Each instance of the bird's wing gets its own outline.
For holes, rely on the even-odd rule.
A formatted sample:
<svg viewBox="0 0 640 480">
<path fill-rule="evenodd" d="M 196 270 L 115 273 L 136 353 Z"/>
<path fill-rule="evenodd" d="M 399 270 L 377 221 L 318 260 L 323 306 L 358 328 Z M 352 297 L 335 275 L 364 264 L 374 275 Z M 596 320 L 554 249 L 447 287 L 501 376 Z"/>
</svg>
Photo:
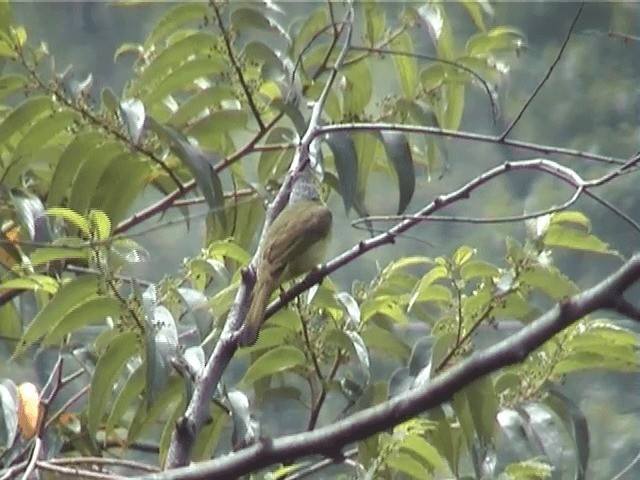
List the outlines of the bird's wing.
<svg viewBox="0 0 640 480">
<path fill-rule="evenodd" d="M 329 234 L 332 222 L 332 212 L 321 203 L 301 201 L 289 206 L 294 210 L 286 216 L 286 227 L 282 215 L 278 216 L 270 227 L 272 240 L 264 253 L 265 257 L 270 265 L 280 274 L 290 260 L 297 258 L 315 243 L 324 238 Z"/>
</svg>

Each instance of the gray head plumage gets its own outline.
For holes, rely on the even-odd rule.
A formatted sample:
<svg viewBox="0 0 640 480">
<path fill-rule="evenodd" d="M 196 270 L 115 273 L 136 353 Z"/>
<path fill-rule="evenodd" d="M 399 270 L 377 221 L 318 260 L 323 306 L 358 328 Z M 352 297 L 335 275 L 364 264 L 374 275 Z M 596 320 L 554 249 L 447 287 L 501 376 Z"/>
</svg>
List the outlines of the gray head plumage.
<svg viewBox="0 0 640 480">
<path fill-rule="evenodd" d="M 320 200 L 320 195 L 315 180 L 307 167 L 305 170 L 296 174 L 293 178 L 291 191 L 289 199 L 289 205 L 301 200 Z"/>
</svg>

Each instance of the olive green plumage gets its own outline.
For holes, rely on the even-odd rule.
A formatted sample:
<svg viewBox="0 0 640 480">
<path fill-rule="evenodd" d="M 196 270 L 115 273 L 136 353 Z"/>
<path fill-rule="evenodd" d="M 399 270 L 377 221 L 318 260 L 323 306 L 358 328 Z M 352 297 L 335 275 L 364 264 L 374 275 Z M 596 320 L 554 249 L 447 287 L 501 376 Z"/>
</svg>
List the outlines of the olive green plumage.
<svg viewBox="0 0 640 480">
<path fill-rule="evenodd" d="M 251 345 L 256 341 L 259 329 L 263 321 L 265 311 L 272 293 L 283 283 L 311 270 L 323 260 L 330 238 L 332 223 L 332 213 L 321 200 L 307 173 L 300 173 L 294 180 L 288 204 L 268 228 L 257 266 L 256 280 L 251 297 L 251 302 L 238 342 L 242 346 Z"/>
</svg>

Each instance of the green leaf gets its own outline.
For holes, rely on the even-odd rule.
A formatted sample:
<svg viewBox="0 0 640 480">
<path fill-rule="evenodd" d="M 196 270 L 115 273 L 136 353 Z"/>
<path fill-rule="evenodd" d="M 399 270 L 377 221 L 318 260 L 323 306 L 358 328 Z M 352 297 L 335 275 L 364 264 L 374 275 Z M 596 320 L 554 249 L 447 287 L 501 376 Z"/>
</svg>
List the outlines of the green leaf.
<svg viewBox="0 0 640 480">
<path fill-rule="evenodd" d="M 278 53 L 264 43 L 259 41 L 250 41 L 244 48 L 243 53 L 245 60 L 251 63 L 255 63 L 262 66 L 262 75 L 264 79 L 274 80 L 283 79 L 286 72 L 285 67 L 278 54 Z"/>
<path fill-rule="evenodd" d="M 125 55 L 130 54 L 134 56 L 134 58 L 139 58 L 143 52 L 142 45 L 135 43 L 128 42 L 120 45 L 116 50 L 113 57 L 113 62 L 116 63 L 121 56 Z"/>
<path fill-rule="evenodd" d="M 442 23 L 439 34 L 437 36 L 437 52 L 439 57 L 447 59 L 454 59 L 456 55 L 454 42 L 455 38 L 452 31 L 451 22 L 446 10 L 442 4 L 433 3 L 428 6 L 434 10 Z"/>
<path fill-rule="evenodd" d="M 54 107 L 54 103 L 50 96 L 34 96 L 28 98 L 14 109 L 10 114 L 5 117 L 0 125 L 0 145 L 4 144 L 17 132 L 25 127 L 34 123 L 37 119 L 50 112 Z"/>
<path fill-rule="evenodd" d="M 394 452 L 386 458 L 386 464 L 390 467 L 406 474 L 414 478 L 421 480 L 432 478 L 432 473 L 411 455 L 407 453 Z"/>
<path fill-rule="evenodd" d="M 579 291 L 577 287 L 569 278 L 564 275 L 557 269 L 553 267 L 535 266 L 531 266 L 522 272 L 518 278 L 521 284 L 535 288 L 541 291 L 553 299 L 558 300 L 575 294 Z"/>
<path fill-rule="evenodd" d="M 145 105 L 151 106 L 157 102 L 161 101 L 172 93 L 196 90 L 199 88 L 194 81 L 215 73 L 219 73 L 223 71 L 225 67 L 224 62 L 218 58 L 203 58 L 197 57 L 179 65 L 178 65 L 165 76 L 151 86 L 148 93 L 141 94 L 141 99 Z"/>
<path fill-rule="evenodd" d="M 433 294 L 442 289 L 432 289 L 433 284 L 438 280 L 448 278 L 449 273 L 446 267 L 442 265 L 439 265 L 434 267 L 422 277 L 419 284 L 417 285 L 412 293 L 408 308 L 411 309 L 414 303 L 420 301 L 427 301 L 433 300 Z M 440 286 L 450 293 L 443 295 L 447 298 L 451 299 L 451 294 L 447 288 Z"/>
<path fill-rule="evenodd" d="M 145 66 L 138 78 L 135 80 L 132 92 L 134 96 L 142 90 L 147 89 L 161 81 L 170 72 L 179 70 L 186 62 L 191 61 L 193 56 L 198 56 L 206 58 L 211 62 L 210 68 L 214 66 L 216 70 L 222 70 L 225 64 L 219 53 L 215 51 L 218 40 L 217 36 L 210 32 L 193 31 L 182 37 L 161 50 L 158 54 L 149 64 Z"/>
<path fill-rule="evenodd" d="M 521 291 L 513 291 L 501 298 L 501 302 L 495 308 L 492 313 L 497 317 L 500 316 L 510 318 L 515 318 L 522 322 L 529 322 L 535 319 L 540 313 L 538 309 L 533 306 L 523 294 Z"/>
<path fill-rule="evenodd" d="M 591 229 L 591 223 L 589 219 L 582 212 L 576 211 L 561 211 L 563 212 L 558 212 L 551 215 L 550 224 L 568 224 L 567 227 L 573 227 L 577 226 L 582 228 L 585 232 L 589 232 Z"/>
<path fill-rule="evenodd" d="M 302 53 L 305 48 L 307 48 L 317 35 L 319 31 L 329 25 L 329 20 L 326 8 L 322 7 L 317 9 L 312 13 L 304 17 L 304 20 L 299 29 L 295 32 L 295 25 L 293 30 L 294 32 L 291 36 L 293 40 L 293 53 L 289 56 L 292 58 L 298 58 Z"/>
<path fill-rule="evenodd" d="M 102 105 L 103 109 L 112 114 L 117 115 L 119 111 L 120 107 L 120 101 L 117 95 L 108 87 L 104 87 L 101 92 L 101 97 Z"/>
<path fill-rule="evenodd" d="M 444 411 L 442 406 L 438 406 L 428 411 L 427 416 L 429 420 L 433 421 L 436 425 L 435 430 L 430 433 L 430 438 L 433 443 L 438 446 L 438 450 L 446 460 L 450 469 L 458 463 L 459 453 L 459 441 L 457 437 L 455 441 L 456 445 L 454 447 L 454 442 L 452 428 L 450 424 L 450 420 Z"/>
<path fill-rule="evenodd" d="M 397 175 L 399 187 L 399 201 L 398 214 L 402 214 L 406 209 L 413 196 L 415 189 L 415 174 L 410 145 L 404 133 L 389 131 L 380 131 L 380 137 L 384 145 L 387 156 Z"/>
<path fill-rule="evenodd" d="M 366 345 L 372 350 L 376 350 L 385 355 L 389 355 L 396 356 L 400 361 L 405 362 L 409 357 L 411 351 L 408 345 L 387 330 L 380 327 L 371 322 L 369 322 L 362 333 L 362 337 L 365 341 Z"/>
<path fill-rule="evenodd" d="M 414 52 L 410 35 L 406 32 L 404 32 L 390 43 L 390 48 L 399 52 L 403 52 L 408 55 L 393 55 L 393 59 L 401 90 L 403 95 L 408 98 L 414 98 L 417 84 L 418 86 L 418 76 L 416 59 L 410 55 Z"/>
<path fill-rule="evenodd" d="M 476 27 L 480 30 L 485 30 L 485 27 L 483 13 L 493 14 L 493 10 L 489 2 L 474 0 L 463 0 L 462 4 Z"/>
<path fill-rule="evenodd" d="M 372 77 L 367 61 L 360 61 L 350 65 L 342 70 L 345 82 L 341 84 L 341 88 L 343 99 L 343 114 L 348 118 L 356 118 L 361 117 L 371 99 L 372 93 Z"/>
<path fill-rule="evenodd" d="M 68 206 L 79 213 L 84 213 L 88 211 L 91 199 L 100 182 L 100 178 L 111 162 L 116 156 L 121 155 L 131 159 L 136 155 L 129 152 L 123 153 L 123 146 L 114 142 L 109 142 L 98 147 L 88 148 L 91 153 L 90 158 L 75 159 L 81 163 L 73 180 L 69 195 Z"/>
<path fill-rule="evenodd" d="M 186 3 L 177 5 L 166 13 L 156 24 L 145 42 L 144 46 L 146 50 L 163 38 L 169 35 L 183 25 L 196 22 L 201 23 L 207 18 L 209 5 L 197 3 Z"/>
<path fill-rule="evenodd" d="M 17 27 L 10 26 L 10 34 L 16 46 L 22 47 L 26 44 L 27 38 L 27 34 L 25 28 L 22 26 L 15 26 Z"/>
<path fill-rule="evenodd" d="M 147 316 L 148 321 L 145 338 L 145 353 L 146 377 L 145 381 L 146 401 L 147 405 L 151 406 L 166 387 L 172 370 L 172 366 L 169 360 L 175 353 L 177 346 L 177 333 L 174 320 L 164 306 L 153 306 L 154 317 Z M 164 321 L 160 321 L 154 316 L 161 312 L 166 313 L 168 324 L 163 326 Z M 170 331 L 170 335 L 164 335 L 165 331 Z"/>
<path fill-rule="evenodd" d="M 98 294 L 101 282 L 96 276 L 90 275 L 84 275 L 68 282 L 61 286 L 52 300 L 42 308 L 28 326 L 16 350 L 16 355 L 24 352 L 26 348 L 49 332 L 53 326 L 57 324 L 72 310 L 84 302 L 89 298 L 94 297 Z"/>
<path fill-rule="evenodd" d="M 44 264 L 48 262 L 70 259 L 81 259 L 88 260 L 91 255 L 91 251 L 89 248 L 81 249 L 62 247 L 45 247 L 36 249 L 29 257 L 31 264 L 35 266 Z"/>
<path fill-rule="evenodd" d="M 43 291 L 54 295 L 58 288 L 58 282 L 54 279 L 45 275 L 31 275 L 27 277 L 16 278 L 4 281 L 5 282 L 0 283 L 0 290 L 6 290 L 21 289 L 37 291 Z"/>
<path fill-rule="evenodd" d="M 467 42 L 465 48 L 466 54 L 472 56 L 493 56 L 497 53 L 508 51 L 516 51 L 520 50 L 526 46 L 524 34 L 519 30 L 514 28 L 501 26 L 473 36 Z"/>
<path fill-rule="evenodd" d="M 147 407 L 145 402 L 140 402 L 130 425 L 127 437 L 127 443 L 130 444 L 134 442 L 168 412 L 173 412 L 176 405 L 180 403 L 182 399 L 183 389 L 182 379 L 176 376 L 169 378 L 168 386 L 164 389 L 150 408 Z"/>
<path fill-rule="evenodd" d="M 73 210 L 69 208 L 61 207 L 54 207 L 47 209 L 46 214 L 52 216 L 60 217 L 62 218 L 78 229 L 81 234 L 86 237 L 90 236 L 91 229 L 89 223 L 85 217 L 79 214 Z"/>
<path fill-rule="evenodd" d="M 2 322 L 0 322 L 0 337 L 5 340 L 3 347 L 6 348 L 8 353 L 15 351 L 15 346 L 19 345 L 20 338 L 23 330 L 23 321 L 17 308 L 14 302 L 4 302 L 4 304 L 0 306 L 0 318 L 2 318 Z"/>
<path fill-rule="evenodd" d="M 27 87 L 28 83 L 26 78 L 21 75 L 15 74 L 9 74 L 4 76 L 0 77 L 0 100 L 7 96 L 12 94 L 23 90 Z M 1 1 L 0 5 L 2 5 Z"/>
<path fill-rule="evenodd" d="M 110 414 L 106 423 L 106 430 L 110 431 L 117 426 L 125 414 L 139 399 L 139 397 L 144 387 L 145 379 L 145 370 L 143 365 L 139 365 L 135 370 L 128 378 L 119 392 L 112 406 Z"/>
<path fill-rule="evenodd" d="M 274 374 L 290 370 L 306 364 L 306 359 L 304 353 L 296 347 L 290 346 L 281 346 L 281 347 L 270 350 L 261 356 L 251 364 L 244 376 L 241 383 L 245 385 L 250 385 L 261 379 Z"/>
<path fill-rule="evenodd" d="M 223 433 L 228 433 L 225 429 L 228 424 L 228 419 L 227 412 L 218 407 L 215 403 L 211 402 L 211 406 L 209 410 L 210 417 L 214 420 L 207 424 L 202 428 L 197 437 L 193 448 L 191 457 L 193 461 L 204 461 L 210 459 L 214 456 L 218 444 Z M 160 452 L 162 453 L 163 446 L 161 443 Z"/>
<path fill-rule="evenodd" d="M 589 430 L 586 418 L 584 414 L 573 400 L 563 394 L 556 388 L 552 388 L 544 399 L 544 404 L 554 412 L 559 417 L 570 436 L 575 447 L 577 468 L 576 478 L 585 478 L 590 454 L 590 439 Z"/>
<path fill-rule="evenodd" d="M 216 162 L 220 160 L 220 156 L 216 154 L 209 154 L 202 151 L 198 146 L 194 145 L 178 130 L 168 125 L 163 125 L 148 117 L 152 129 L 169 140 L 173 151 L 183 161 L 185 165 L 191 172 L 210 209 L 224 226 L 226 222 L 224 207 L 224 194 L 221 182 L 217 174 L 212 167 Z"/>
<path fill-rule="evenodd" d="M 469 409 L 476 433 L 481 440 L 491 444 L 495 441 L 497 430 L 498 401 L 493 383 L 488 376 L 473 382 L 464 389 L 467 401 L 469 405 Z"/>
<path fill-rule="evenodd" d="M 403 439 L 401 446 L 402 450 L 408 450 L 417 456 L 422 459 L 423 463 L 427 463 L 433 469 L 444 467 L 444 461 L 434 446 L 422 437 L 417 435 L 409 435 Z"/>
<path fill-rule="evenodd" d="M 420 72 L 420 81 L 421 85 L 425 92 L 429 93 L 435 90 L 441 86 L 444 82 L 446 78 L 446 72 L 444 66 L 441 64 L 434 64 L 426 67 Z"/>
<path fill-rule="evenodd" d="M 265 151 L 260 154 L 260 158 L 258 162 L 258 178 L 261 183 L 265 183 L 272 178 L 282 178 L 288 167 L 293 156 L 293 149 L 280 148 L 272 151 Z M 288 143 L 292 141 L 295 135 L 291 129 L 283 127 L 274 127 L 265 138 L 265 145 L 281 143 Z"/>
<path fill-rule="evenodd" d="M 88 215 L 88 219 L 91 226 L 91 230 L 95 239 L 100 241 L 109 238 L 111 231 L 111 221 L 107 215 L 103 211 L 99 210 L 91 210 Z"/>
<path fill-rule="evenodd" d="M 616 252 L 610 249 L 608 244 L 602 241 L 598 238 L 583 231 L 565 227 L 563 225 L 555 224 L 549 226 L 544 237 L 544 244 L 548 247 L 560 247 L 569 248 L 575 250 L 582 250 L 608 254 L 616 254 Z"/>
<path fill-rule="evenodd" d="M 400 324 L 405 325 L 409 323 L 404 310 L 399 304 L 399 300 L 397 296 L 378 296 L 374 298 L 366 300 L 361 306 L 361 316 L 363 324 L 376 315 L 382 315 Z"/>
<path fill-rule="evenodd" d="M 7 452 L 7 447 L 17 438 L 19 422 L 18 416 L 20 409 L 20 398 L 16 384 L 11 379 L 3 379 L 0 383 L 0 441 L 3 446 L 3 452 Z M 12 449 L 8 448 L 9 452 Z"/>
<path fill-rule="evenodd" d="M 43 346 L 52 345 L 60 341 L 68 334 L 85 326 L 103 321 L 108 317 L 119 318 L 124 312 L 124 307 L 118 299 L 106 296 L 96 296 L 85 301 L 71 310 L 65 315 L 54 325 L 50 324 L 49 333 L 43 338 Z"/>
<path fill-rule="evenodd" d="M 448 287 L 442 285 L 434 284 L 420 289 L 418 293 L 414 298 L 413 295 L 407 309 L 412 310 L 413 306 L 416 302 L 421 302 L 425 303 L 428 302 L 440 304 L 449 304 L 453 301 L 452 292 Z"/>
<path fill-rule="evenodd" d="M 467 280 L 480 277 L 485 278 L 491 278 L 498 277 L 500 274 L 499 268 L 490 263 L 479 260 L 469 260 L 460 267 L 460 275 L 462 279 Z"/>
<path fill-rule="evenodd" d="M 241 7 L 235 9 L 230 16 L 231 23 L 236 31 L 244 31 L 247 27 L 274 32 L 281 33 L 283 36 L 288 37 L 284 29 L 280 26 L 276 20 L 268 15 L 263 14 L 260 10 L 252 8 Z"/>
<path fill-rule="evenodd" d="M 17 54 L 15 51 L 13 46 L 6 36 L 2 36 L 4 37 L 0 37 L 0 65 L 4 66 L 4 60 L 1 58 L 8 58 L 13 60 L 17 58 Z"/>
<path fill-rule="evenodd" d="M 61 205 L 68 193 L 74 178 L 85 160 L 88 156 L 88 152 L 93 152 L 96 147 L 104 141 L 104 134 L 94 130 L 80 133 L 70 143 L 66 148 L 60 157 L 56 166 L 48 193 L 46 204 L 48 206 L 54 206 Z"/>
<path fill-rule="evenodd" d="M 152 173 L 152 169 L 149 163 L 141 160 L 139 156 L 129 155 L 119 155 L 114 158 L 102 174 L 97 187 L 90 201 L 90 207 L 99 209 L 104 211 L 114 224 L 119 223 L 130 210 L 137 198 L 142 195 L 143 189 L 147 184 Z M 114 188 L 115 184 L 119 188 Z"/>
<path fill-rule="evenodd" d="M 213 112 L 195 123 L 186 129 L 185 133 L 190 136 L 197 138 L 200 146 L 204 149 L 209 148 L 215 148 L 219 142 L 218 138 L 237 130 L 245 130 L 248 120 L 248 115 L 245 110 L 235 109 L 227 109 Z"/>
<path fill-rule="evenodd" d="M 10 31 L 10 26 L 13 22 L 13 18 L 11 6 L 10 2 L 7 0 L 0 0 L 0 32 L 9 33 Z"/>
<path fill-rule="evenodd" d="M 335 89 L 330 89 L 329 93 L 326 100 L 324 111 L 329 120 L 334 123 L 343 123 L 343 110 L 339 96 Z M 306 97 L 312 101 L 318 100 L 326 84 L 327 78 L 322 77 L 309 86 L 309 87 L 306 91 Z"/>
<path fill-rule="evenodd" d="M 409 268 L 425 265 L 432 265 L 433 261 L 431 258 L 423 256 L 404 256 L 391 262 L 382 272 L 381 276 L 390 276 L 394 274 L 399 271 Z"/>
<path fill-rule="evenodd" d="M 466 245 L 462 245 L 456 250 L 452 256 L 452 263 L 458 268 L 462 266 L 470 260 L 474 256 L 476 252 L 474 248 Z"/>
<path fill-rule="evenodd" d="M 111 341 L 104 352 L 100 357 L 97 363 L 91 382 L 91 387 L 89 393 L 88 416 L 88 428 L 92 438 L 95 438 L 98 427 L 102 421 L 107 404 L 107 400 L 111 397 L 111 393 L 121 371 L 124 366 L 132 357 L 137 355 L 139 350 L 138 338 L 135 332 L 129 331 L 120 334 Z"/>
<path fill-rule="evenodd" d="M 294 99 L 293 99 L 286 96 L 282 98 L 277 98 L 272 102 L 272 106 L 280 111 L 282 111 L 289 117 L 295 128 L 298 135 L 302 136 L 306 129 L 306 121 Z"/>
<path fill-rule="evenodd" d="M 351 135 L 344 133 L 328 134 L 325 139 L 331 150 L 332 151 L 340 185 L 340 194 L 342 197 L 347 215 L 356 202 L 358 173 L 357 170 L 358 165 L 356 149 Z"/>
<path fill-rule="evenodd" d="M 79 121 L 80 117 L 78 113 L 68 110 L 63 110 L 52 113 L 35 123 L 20 141 L 15 150 L 17 155 L 31 155 L 36 151 L 44 147 L 59 134 L 75 123 Z"/>
<path fill-rule="evenodd" d="M 232 235 L 236 243 L 242 248 L 247 249 L 251 247 L 254 234 L 259 225 L 262 225 L 264 217 L 264 206 L 261 198 L 257 197 L 249 199 L 245 199 L 241 202 L 236 202 L 235 199 L 230 199 L 225 202 L 225 210 L 228 212 L 233 212 L 234 222 L 226 222 L 222 224 L 217 216 L 213 218 L 207 217 L 207 242 L 220 239 L 225 239 Z"/>
<path fill-rule="evenodd" d="M 285 344 L 292 334 L 291 328 L 288 328 L 277 325 L 272 325 L 272 320 L 261 329 L 257 342 L 252 346 L 239 350 L 236 355 L 239 358 L 251 355 L 257 352 L 263 352 L 266 350 L 270 350 Z"/>
<path fill-rule="evenodd" d="M 443 87 L 444 113 L 441 123 L 444 129 L 457 130 L 460 125 L 464 108 L 465 96 L 465 86 L 461 83 L 448 83 Z"/>
<path fill-rule="evenodd" d="M 364 9 L 365 31 L 365 37 L 368 46 L 374 46 L 383 39 L 386 27 L 386 20 L 385 13 L 374 1 L 368 1 L 363 4 Z"/>
<path fill-rule="evenodd" d="M 531 459 L 507 465 L 504 470 L 504 474 L 508 475 L 507 480 L 531 479 L 540 480 L 545 480 L 553 478 L 555 467 L 547 463 L 535 459 Z"/>
<path fill-rule="evenodd" d="M 242 265 L 248 264 L 251 259 L 251 255 L 244 249 L 232 240 L 228 239 L 221 241 L 215 241 L 209 244 L 207 251 L 209 258 L 218 258 L 231 259 L 236 261 Z"/>
<path fill-rule="evenodd" d="M 179 106 L 178 110 L 170 117 L 167 123 L 175 127 L 180 127 L 202 114 L 206 109 L 211 108 L 217 109 L 222 101 L 227 100 L 234 100 L 235 96 L 233 88 L 228 85 L 217 85 L 199 91 L 193 95 L 187 100 Z"/>
<path fill-rule="evenodd" d="M 175 428 L 180 417 L 185 412 L 185 401 L 183 400 L 176 404 L 174 409 L 165 423 L 160 440 L 158 458 L 161 465 L 166 465 L 166 459 L 173 433 L 175 432 Z M 224 415 L 219 415 L 212 423 L 216 425 L 224 423 L 220 419 L 224 419 Z M 201 435 L 208 429 L 209 425 L 205 424 L 205 426 L 200 430 L 199 434 Z M 199 461 L 192 455 L 191 457 L 192 461 Z M 216 418 L 212 416 L 211 418 Z"/>
</svg>

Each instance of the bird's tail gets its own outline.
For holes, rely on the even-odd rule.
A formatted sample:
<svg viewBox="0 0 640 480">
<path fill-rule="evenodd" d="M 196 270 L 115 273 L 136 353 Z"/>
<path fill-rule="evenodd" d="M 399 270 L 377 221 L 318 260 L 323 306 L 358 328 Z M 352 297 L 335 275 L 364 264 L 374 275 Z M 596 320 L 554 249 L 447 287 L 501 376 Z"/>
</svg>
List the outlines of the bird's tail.
<svg viewBox="0 0 640 480">
<path fill-rule="evenodd" d="M 239 346 L 249 346 L 255 343 L 257 339 L 259 330 L 262 324 L 267 305 L 273 289 L 268 283 L 272 283 L 259 278 L 256 282 L 250 306 L 244 321 L 244 324 L 239 336 L 238 341 Z"/>
</svg>

